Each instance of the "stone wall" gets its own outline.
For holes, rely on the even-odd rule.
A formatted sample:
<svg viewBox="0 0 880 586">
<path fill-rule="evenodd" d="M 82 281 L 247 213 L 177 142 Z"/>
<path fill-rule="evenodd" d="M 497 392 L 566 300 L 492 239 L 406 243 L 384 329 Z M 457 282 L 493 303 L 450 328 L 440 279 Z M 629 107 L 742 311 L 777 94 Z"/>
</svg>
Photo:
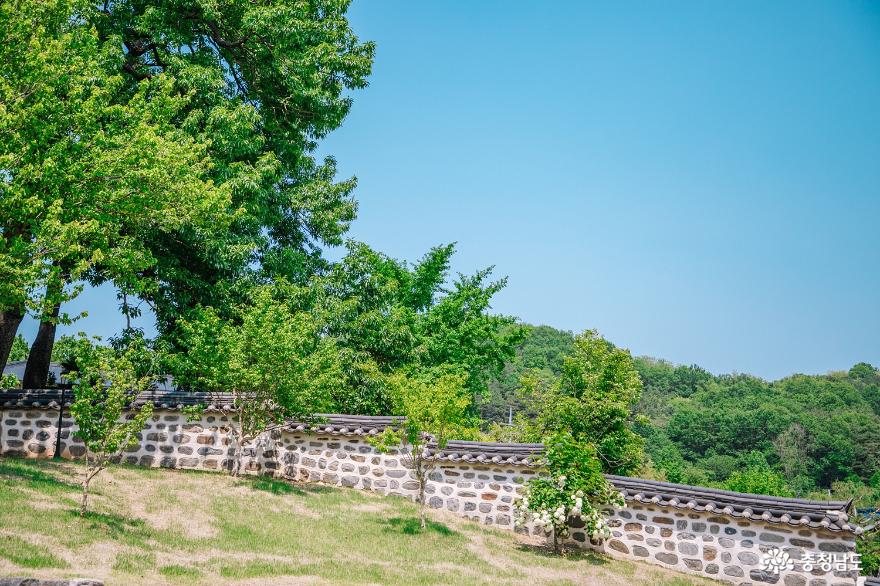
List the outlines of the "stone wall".
<svg viewBox="0 0 880 586">
<path fill-rule="evenodd" d="M 809 573 L 797 569 L 774 576 L 760 570 L 760 554 L 771 547 L 780 547 L 799 560 L 802 552 L 818 554 L 853 552 L 855 538 L 851 532 L 795 527 L 785 524 L 740 519 L 721 513 L 691 511 L 629 500 L 624 509 L 610 513 L 613 537 L 600 545 L 590 544 L 583 531 L 574 529 L 569 540 L 572 545 L 599 550 L 613 556 L 638 560 L 737 584 L 773 583 L 788 586 L 832 586 L 856 584 L 855 574 L 818 568 Z M 395 451 L 380 454 L 360 434 L 277 430 L 265 434 L 254 447 L 246 450 L 242 465 L 247 472 L 317 482 L 414 498 L 418 485 Z M 514 530 L 512 506 L 537 468 L 524 465 L 442 461 L 432 473 L 427 488 L 429 507 L 450 511 L 485 524 Z M 225 416 L 207 413 L 193 423 L 177 410 L 158 409 L 139 436 L 139 444 L 125 451 L 122 462 L 135 465 L 217 471 L 231 466 L 232 449 Z M 57 408 L 20 406 L 0 409 L 0 454 L 47 458 L 54 455 L 58 418 Z M 72 435 L 76 426 L 65 416 L 61 428 L 61 456 L 68 459 L 83 456 L 84 444 Z M 516 527 L 516 531 L 541 534 L 536 527 Z"/>
<path fill-rule="evenodd" d="M 245 449 L 241 467 L 247 472 L 367 490 L 415 499 L 418 486 L 411 473 L 401 462 L 397 450 L 379 453 L 364 437 L 293 432 L 276 430 L 262 436 L 253 447 Z M 199 421 L 188 421 L 179 411 L 156 411 L 138 436 L 139 444 L 122 452 L 121 462 L 132 465 L 203 470 L 217 470 L 231 467 L 233 455 L 226 416 L 204 414 Z M 514 529 L 512 505 L 528 478 L 535 474 L 535 469 L 521 466 L 489 466 L 441 463 L 432 472 L 426 491 L 429 507 L 444 509 L 486 524 Z M 57 409 L 16 409 L 0 411 L 0 453 L 25 457 L 52 457 L 55 451 L 58 414 Z M 61 457 L 79 458 L 86 452 L 82 441 L 74 435 L 76 427 L 69 418 L 64 417 L 61 434 Z"/>
<path fill-rule="evenodd" d="M 815 569 L 809 573 L 798 567 L 780 576 L 763 571 L 760 564 L 762 553 L 773 546 L 784 550 L 795 560 L 801 560 L 803 552 L 811 552 L 816 558 L 820 554 L 843 554 L 854 550 L 854 539 L 834 532 L 812 529 L 802 529 L 757 521 L 738 520 L 726 516 L 682 511 L 654 506 L 628 503 L 627 508 L 611 513 L 612 538 L 596 548 L 610 555 L 662 565 L 688 573 L 739 584 L 783 584 L 787 586 L 823 586 L 856 584 L 857 572 Z M 576 531 L 571 535 L 576 541 L 584 542 L 586 537 Z"/>
</svg>

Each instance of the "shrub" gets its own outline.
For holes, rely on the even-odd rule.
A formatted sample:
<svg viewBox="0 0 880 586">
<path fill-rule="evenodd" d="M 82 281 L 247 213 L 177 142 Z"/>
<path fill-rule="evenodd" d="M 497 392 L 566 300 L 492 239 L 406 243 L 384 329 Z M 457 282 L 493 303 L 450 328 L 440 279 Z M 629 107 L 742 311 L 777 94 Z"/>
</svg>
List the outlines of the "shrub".
<svg viewBox="0 0 880 586">
<path fill-rule="evenodd" d="M 547 442 L 546 461 L 546 474 L 532 479 L 528 484 L 524 496 L 516 505 L 516 523 L 522 525 L 530 519 L 552 535 L 554 551 L 559 551 L 558 538 L 568 536 L 571 519 L 579 519 L 584 525 L 584 530 L 594 542 L 610 537 L 610 530 L 601 509 L 603 505 L 608 506 L 623 507 L 623 496 L 604 478 L 595 446 L 591 443 L 575 440 L 570 433 L 564 432 L 554 436 Z"/>
</svg>

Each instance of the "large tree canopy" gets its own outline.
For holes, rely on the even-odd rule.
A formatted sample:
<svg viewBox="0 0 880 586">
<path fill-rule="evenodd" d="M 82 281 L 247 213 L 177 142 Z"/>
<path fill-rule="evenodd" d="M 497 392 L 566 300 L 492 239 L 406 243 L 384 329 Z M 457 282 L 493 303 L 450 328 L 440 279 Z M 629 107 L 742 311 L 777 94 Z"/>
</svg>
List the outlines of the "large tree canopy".
<svg viewBox="0 0 880 586">
<path fill-rule="evenodd" d="M 334 160 L 316 161 L 312 154 L 318 140 L 340 124 L 352 104 L 345 91 L 365 86 L 372 62 L 373 45 L 357 41 L 345 18 L 348 2 L 329 1 L 295 2 L 94 2 L 83 0 L 1 0 L 0 5 L 0 197 L 0 362 L 5 362 L 21 318 L 29 310 L 42 321 L 27 367 L 44 381 L 56 323 L 67 319 L 60 305 L 76 294 L 82 283 L 114 282 L 121 292 L 145 298 L 156 312 L 161 331 L 173 331 L 179 318 L 200 304 L 225 311 L 246 298 L 248 287 L 280 276 L 301 283 L 326 266 L 320 248 L 340 244 L 357 208 L 351 194 L 355 181 L 336 181 Z"/>
<path fill-rule="evenodd" d="M 338 245 L 357 209 L 351 194 L 354 180 L 335 182 L 335 161 L 317 162 L 311 154 L 318 140 L 340 125 L 352 103 L 344 91 L 364 87 L 372 64 L 374 45 L 357 41 L 345 17 L 349 2 L 333 0 L 252 2 L 186 0 L 159 4 L 136 1 L 109 2 L 96 8 L 93 21 L 102 39 L 126 49 L 121 69 L 128 74 L 129 93 L 141 80 L 168 76 L 179 93 L 192 96 L 187 109 L 181 112 L 176 124 L 196 140 L 207 144 L 214 181 L 230 186 L 236 217 L 232 227 L 221 239 L 204 239 L 185 231 L 173 239 L 152 238 L 161 288 L 154 301 L 161 328 L 172 327 L 178 316 L 197 303 L 218 306 L 228 305 L 228 295 L 257 280 L 281 276 L 300 283 L 324 265 L 319 254 L 323 245 Z"/>
<path fill-rule="evenodd" d="M 176 122 L 192 98 L 178 91 L 169 77 L 148 78 L 131 86 L 125 99 L 120 97 L 129 82 L 120 68 L 125 59 L 123 47 L 105 42 L 87 20 L 92 8 L 74 1 L 59 0 L 44 3 L 9 1 L 0 2 L 0 70 L 0 175 L 0 231 L 3 237 L 0 246 L 0 310 L 3 314 L 2 358 L 5 363 L 11 339 L 24 312 L 30 309 L 43 323 L 29 358 L 26 382 L 35 359 L 43 373 L 36 384 L 44 383 L 56 323 L 66 319 L 59 306 L 77 294 L 80 282 L 114 281 L 119 287 L 145 296 L 156 290 L 156 281 L 143 278 L 143 273 L 156 263 L 148 242 L 151 236 L 170 238 L 181 232 L 203 235 L 229 224 L 230 189 L 211 180 L 206 145 L 183 131 Z"/>
</svg>

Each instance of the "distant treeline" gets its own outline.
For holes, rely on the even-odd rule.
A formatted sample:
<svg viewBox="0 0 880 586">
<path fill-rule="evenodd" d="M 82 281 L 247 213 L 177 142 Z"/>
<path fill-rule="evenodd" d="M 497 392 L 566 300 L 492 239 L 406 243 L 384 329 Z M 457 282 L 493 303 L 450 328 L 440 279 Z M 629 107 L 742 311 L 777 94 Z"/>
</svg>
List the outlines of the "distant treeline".
<svg viewBox="0 0 880 586">
<path fill-rule="evenodd" d="M 714 375 L 698 366 L 677 366 L 666 361 L 638 356 L 634 361 L 643 385 L 641 398 L 634 410 L 637 415 L 635 429 L 645 440 L 646 463 L 644 474 L 679 483 L 720 486 L 732 489 L 785 495 L 854 498 L 859 506 L 868 507 L 880 502 L 880 371 L 867 363 L 856 364 L 849 371 L 815 375 L 795 375 L 771 382 L 745 374 Z M 482 407 L 483 419 L 506 424 L 510 410 L 517 413 L 527 405 L 520 380 L 526 373 L 550 381 L 559 375 L 564 356 L 572 350 L 573 334 L 545 326 L 527 326 L 527 335 L 517 349 L 516 358 L 506 364 L 502 376 L 490 385 L 490 394 Z"/>
</svg>

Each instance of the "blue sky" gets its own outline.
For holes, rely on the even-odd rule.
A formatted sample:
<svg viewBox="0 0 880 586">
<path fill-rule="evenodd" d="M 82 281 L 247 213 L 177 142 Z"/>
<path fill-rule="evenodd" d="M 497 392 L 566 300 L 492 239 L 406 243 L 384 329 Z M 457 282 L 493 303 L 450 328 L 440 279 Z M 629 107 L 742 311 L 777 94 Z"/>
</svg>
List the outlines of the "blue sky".
<svg viewBox="0 0 880 586">
<path fill-rule="evenodd" d="M 355 0 L 350 17 L 357 34 L 378 44 L 372 85 L 354 95 L 355 105 L 345 124 L 322 143 L 321 153 L 337 157 L 342 176 L 357 175 L 360 215 L 350 234 L 395 257 L 415 260 L 434 244 L 457 241 L 456 271 L 470 272 L 489 265 L 511 280 L 494 305 L 496 311 L 574 331 L 592 328 L 633 352 L 701 365 L 715 372 L 747 371 L 767 378 L 848 368 L 857 361 L 880 362 L 880 4 L 869 2 L 491 2 L 405 2 Z M 108 335 L 120 327 L 112 290 L 89 291 L 74 305 L 88 307 L 91 315 L 71 328 Z"/>
</svg>

